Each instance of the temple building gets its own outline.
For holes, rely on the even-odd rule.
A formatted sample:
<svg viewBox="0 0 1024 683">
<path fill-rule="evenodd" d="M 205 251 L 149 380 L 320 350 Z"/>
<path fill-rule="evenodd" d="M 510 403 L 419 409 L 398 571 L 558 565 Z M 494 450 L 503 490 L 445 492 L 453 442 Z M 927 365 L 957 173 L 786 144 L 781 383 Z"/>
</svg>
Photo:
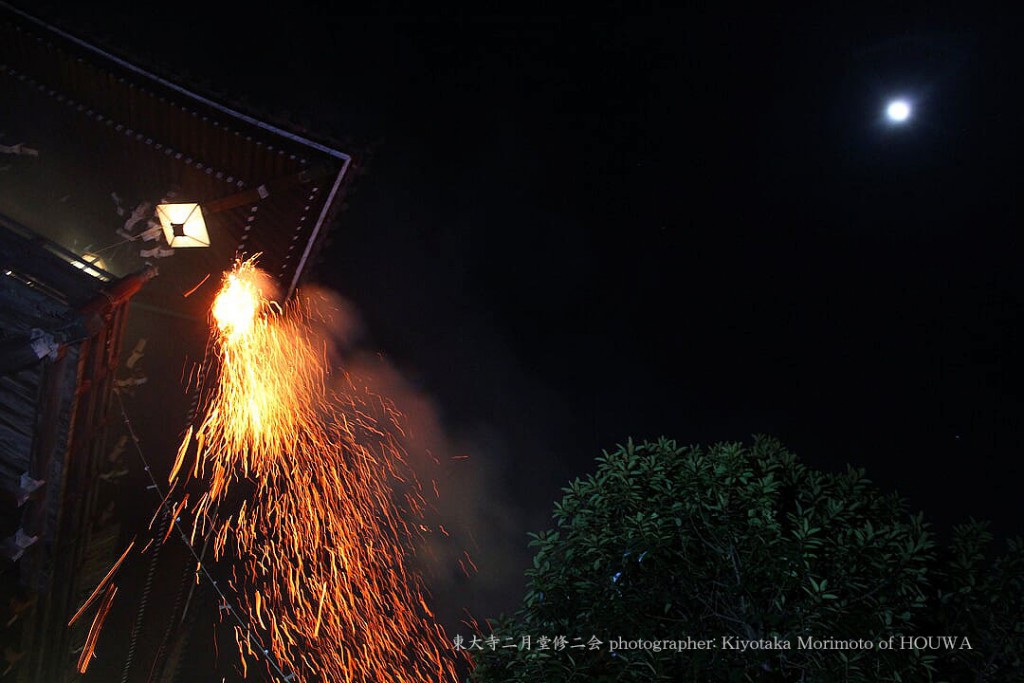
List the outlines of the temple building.
<svg viewBox="0 0 1024 683">
<path fill-rule="evenodd" d="M 153 495 L 150 474 L 166 475 L 182 433 L 195 411 L 194 372 L 207 350 L 209 307 L 223 273 L 238 259 L 258 255 L 259 265 L 275 279 L 282 299 L 293 295 L 308 277 L 343 206 L 359 161 L 333 142 L 205 93 L 0 1 L 0 316 L 0 478 L 4 584 L 0 607 L 0 680 L 56 683 L 73 680 L 174 681 L 194 621 L 213 624 L 217 613 L 196 616 L 197 602 L 194 558 L 172 533 L 163 542 L 159 496 Z M 131 542 L 152 543 L 118 570 L 119 589 L 91 665 L 84 677 L 77 670 L 91 616 L 66 624 Z"/>
</svg>

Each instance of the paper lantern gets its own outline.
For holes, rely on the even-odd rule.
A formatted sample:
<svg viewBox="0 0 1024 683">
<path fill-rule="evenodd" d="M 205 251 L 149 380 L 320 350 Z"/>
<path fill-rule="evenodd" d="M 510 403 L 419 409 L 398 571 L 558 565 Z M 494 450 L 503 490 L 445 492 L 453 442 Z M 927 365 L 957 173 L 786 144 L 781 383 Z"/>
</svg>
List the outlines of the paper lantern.
<svg viewBox="0 0 1024 683">
<path fill-rule="evenodd" d="M 198 203 L 180 203 L 178 204 L 161 204 L 157 206 L 157 213 L 168 245 L 173 248 L 188 247 L 210 247 L 210 240 L 201 208 Z"/>
</svg>

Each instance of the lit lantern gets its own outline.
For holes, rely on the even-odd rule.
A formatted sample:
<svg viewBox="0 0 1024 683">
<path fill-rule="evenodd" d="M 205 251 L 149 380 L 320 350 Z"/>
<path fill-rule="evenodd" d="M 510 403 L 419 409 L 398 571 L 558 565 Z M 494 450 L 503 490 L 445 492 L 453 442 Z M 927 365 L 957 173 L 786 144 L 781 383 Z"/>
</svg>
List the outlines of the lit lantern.
<svg viewBox="0 0 1024 683">
<path fill-rule="evenodd" d="M 181 203 L 179 204 L 161 204 L 157 206 L 157 213 L 168 245 L 173 248 L 186 247 L 210 247 L 210 240 L 201 208 L 198 203 Z"/>
</svg>

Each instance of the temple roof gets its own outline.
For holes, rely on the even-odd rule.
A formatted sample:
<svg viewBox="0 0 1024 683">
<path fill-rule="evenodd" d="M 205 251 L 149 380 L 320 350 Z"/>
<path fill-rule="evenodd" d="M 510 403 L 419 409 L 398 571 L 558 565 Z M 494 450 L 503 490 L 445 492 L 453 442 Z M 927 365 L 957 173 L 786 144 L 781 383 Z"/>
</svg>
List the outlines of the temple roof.
<svg viewBox="0 0 1024 683">
<path fill-rule="evenodd" d="M 236 258 L 260 253 L 260 266 L 278 280 L 284 295 L 290 294 L 301 280 L 339 209 L 354 164 L 350 154 L 209 98 L 0 2 L 0 211 L 74 252 L 94 254 L 115 275 L 131 272 L 148 263 L 158 263 L 166 287 L 149 288 L 143 298 L 164 295 L 182 296 L 208 274 L 216 278 Z M 199 203 L 209 231 L 211 247 L 170 249 L 156 226 L 155 206 L 161 202 Z"/>
</svg>

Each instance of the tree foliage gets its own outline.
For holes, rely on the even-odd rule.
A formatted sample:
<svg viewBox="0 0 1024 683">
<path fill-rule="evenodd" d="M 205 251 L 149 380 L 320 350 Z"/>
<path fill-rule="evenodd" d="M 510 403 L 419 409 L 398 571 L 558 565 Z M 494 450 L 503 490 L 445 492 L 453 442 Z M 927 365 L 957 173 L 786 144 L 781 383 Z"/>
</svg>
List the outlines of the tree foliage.
<svg viewBox="0 0 1024 683">
<path fill-rule="evenodd" d="M 477 665 L 471 677 L 476 683 L 558 681 L 818 681 L 1021 680 L 1021 640 L 1024 629 L 1021 585 L 1024 555 L 1017 540 L 1003 559 L 987 560 L 991 538 L 977 522 L 957 529 L 949 548 L 940 549 L 922 516 L 910 514 L 901 497 L 883 494 L 858 468 L 834 475 L 808 468 L 772 438 L 756 437 L 751 446 L 728 442 L 707 448 L 678 446 L 670 440 L 639 444 L 628 443 L 597 458 L 597 472 L 571 483 L 554 509 L 554 528 L 530 536 L 535 553 L 522 609 L 494 623 L 488 646 L 471 652 Z M 903 648 L 900 636 L 945 635 L 967 637 L 972 648 Z M 872 649 L 798 646 L 808 638 L 829 645 L 841 640 L 872 643 Z M 646 641 L 641 648 L 609 650 L 614 641 Z M 539 646 L 544 638 L 565 637 L 562 648 Z M 654 650 L 654 641 L 686 641 L 687 650 L 664 643 Z M 696 650 L 696 641 L 710 641 L 714 646 Z M 878 641 L 893 642 L 893 649 L 879 649 Z"/>
</svg>

